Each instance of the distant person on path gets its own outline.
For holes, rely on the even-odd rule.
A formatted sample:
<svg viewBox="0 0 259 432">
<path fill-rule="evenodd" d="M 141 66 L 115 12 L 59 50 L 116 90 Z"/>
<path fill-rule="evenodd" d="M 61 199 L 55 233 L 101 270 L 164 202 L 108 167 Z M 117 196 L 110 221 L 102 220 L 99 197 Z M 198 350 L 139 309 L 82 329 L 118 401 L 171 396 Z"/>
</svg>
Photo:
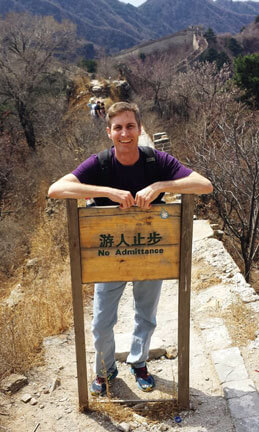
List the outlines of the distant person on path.
<svg viewBox="0 0 259 432">
<path fill-rule="evenodd" d="M 165 192 L 188 194 L 207 194 L 212 192 L 212 186 L 209 180 L 181 164 L 176 158 L 164 152 L 154 150 L 157 167 L 157 181 L 150 183 L 146 176 L 145 167 L 146 160 L 144 152 L 138 146 L 138 142 L 141 131 L 141 121 L 138 107 L 134 104 L 123 102 L 119 102 L 112 105 L 109 109 L 106 116 L 107 126 L 107 133 L 113 144 L 111 152 L 112 175 L 109 184 L 104 185 L 100 183 L 102 178 L 100 161 L 95 153 L 78 166 L 72 173 L 66 175 L 53 184 L 49 190 L 49 197 L 54 198 L 74 198 L 79 199 L 87 197 L 95 199 L 97 205 L 119 205 L 123 212 L 133 206 L 137 206 L 147 211 L 153 203 L 161 203 L 161 198 Z M 117 312 L 119 301 L 127 282 L 111 282 L 109 283 L 96 283 L 94 297 L 94 314 L 92 324 L 92 329 L 96 354 L 95 363 L 96 377 L 92 383 L 90 391 L 94 395 L 104 395 L 106 391 L 106 383 L 111 381 L 117 376 L 118 372 L 115 360 L 115 348 L 113 328 L 117 320 Z M 133 281 L 133 292 L 135 303 L 135 325 L 132 338 L 130 352 L 126 360 L 131 366 L 131 371 L 135 376 L 138 387 L 144 391 L 151 391 L 155 386 L 154 378 L 147 370 L 146 362 L 148 358 L 151 337 L 156 326 L 156 314 L 161 290 L 162 280 Z"/>
<path fill-rule="evenodd" d="M 89 103 L 87 105 L 90 109 L 90 115 L 94 118 L 96 114 L 95 113 L 96 102 L 95 102 L 94 98 L 90 98 Z"/>
<path fill-rule="evenodd" d="M 101 114 L 101 102 L 98 100 L 94 108 L 95 112 L 95 118 L 98 119 L 102 117 Z"/>
<path fill-rule="evenodd" d="M 100 108 L 100 113 L 102 118 L 105 119 L 106 113 L 105 106 L 104 102 L 102 102 Z"/>
</svg>

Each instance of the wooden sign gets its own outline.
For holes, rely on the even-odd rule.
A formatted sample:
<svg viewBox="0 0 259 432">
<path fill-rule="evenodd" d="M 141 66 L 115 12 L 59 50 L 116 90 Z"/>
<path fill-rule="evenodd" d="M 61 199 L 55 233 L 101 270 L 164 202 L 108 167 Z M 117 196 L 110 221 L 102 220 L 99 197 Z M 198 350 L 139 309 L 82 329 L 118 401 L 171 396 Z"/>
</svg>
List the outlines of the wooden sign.
<svg viewBox="0 0 259 432">
<path fill-rule="evenodd" d="M 67 199 L 67 207 L 70 259 L 76 349 L 78 385 L 79 405 L 81 412 L 89 408 L 85 343 L 84 312 L 82 290 L 82 283 L 91 282 L 101 282 L 164 279 L 179 279 L 178 314 L 178 406 L 184 409 L 189 408 L 189 354 L 190 332 L 190 300 L 191 278 L 192 241 L 194 199 L 192 195 L 182 195 L 181 203 L 168 204 L 164 206 L 158 205 L 153 205 L 150 210 L 142 210 L 136 207 L 124 211 L 119 208 L 111 207 L 78 208 L 76 199 Z"/>
<path fill-rule="evenodd" d="M 150 210 L 144 211 L 137 207 L 133 207 L 125 211 L 117 207 L 101 207 L 79 208 L 80 249 L 82 273 L 82 283 L 93 282 L 122 281 L 157 279 L 172 279 L 179 278 L 181 205 L 178 203 L 166 205 L 153 205 Z"/>
</svg>

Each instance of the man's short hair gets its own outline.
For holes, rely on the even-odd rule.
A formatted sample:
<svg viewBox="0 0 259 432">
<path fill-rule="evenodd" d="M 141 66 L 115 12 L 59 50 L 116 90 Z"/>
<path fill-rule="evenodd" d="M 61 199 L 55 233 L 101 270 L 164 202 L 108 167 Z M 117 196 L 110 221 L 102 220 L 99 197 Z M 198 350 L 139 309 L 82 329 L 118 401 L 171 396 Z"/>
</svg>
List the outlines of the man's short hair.
<svg viewBox="0 0 259 432">
<path fill-rule="evenodd" d="M 134 113 L 135 117 L 137 123 L 139 128 L 141 127 L 141 119 L 139 110 L 138 106 L 134 103 L 122 102 L 118 102 L 111 105 L 111 106 L 108 110 L 106 116 L 106 122 L 108 127 L 110 128 L 111 126 L 111 119 L 117 115 L 123 112 L 129 111 Z"/>
</svg>

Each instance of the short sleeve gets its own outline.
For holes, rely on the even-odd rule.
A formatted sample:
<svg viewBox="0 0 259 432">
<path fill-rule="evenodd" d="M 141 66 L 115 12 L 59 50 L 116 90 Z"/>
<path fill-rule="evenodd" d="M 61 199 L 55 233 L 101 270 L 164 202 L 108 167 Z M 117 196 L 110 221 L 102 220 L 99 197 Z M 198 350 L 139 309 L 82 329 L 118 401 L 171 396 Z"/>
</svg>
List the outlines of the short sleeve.
<svg viewBox="0 0 259 432">
<path fill-rule="evenodd" d="M 184 165 L 177 159 L 168 153 L 155 150 L 161 178 L 165 181 L 168 180 L 174 180 L 186 177 L 190 175 L 193 171 L 189 168 Z"/>
<path fill-rule="evenodd" d="M 98 155 L 94 154 L 80 164 L 76 169 L 72 171 L 72 174 L 76 176 L 78 180 L 82 183 L 89 184 L 98 184 L 98 180 L 100 177 L 100 165 L 98 159 Z"/>
</svg>

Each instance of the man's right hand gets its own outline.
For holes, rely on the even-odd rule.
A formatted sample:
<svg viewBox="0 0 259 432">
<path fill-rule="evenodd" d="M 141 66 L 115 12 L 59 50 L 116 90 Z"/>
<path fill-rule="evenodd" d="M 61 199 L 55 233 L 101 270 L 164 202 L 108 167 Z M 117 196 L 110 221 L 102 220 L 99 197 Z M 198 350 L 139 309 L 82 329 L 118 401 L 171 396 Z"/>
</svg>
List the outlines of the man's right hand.
<svg viewBox="0 0 259 432">
<path fill-rule="evenodd" d="M 135 201 L 130 191 L 121 190 L 117 189 L 109 188 L 109 190 L 107 196 L 109 199 L 120 204 L 120 208 L 123 209 L 125 209 L 130 208 L 130 207 L 135 205 Z"/>
</svg>

